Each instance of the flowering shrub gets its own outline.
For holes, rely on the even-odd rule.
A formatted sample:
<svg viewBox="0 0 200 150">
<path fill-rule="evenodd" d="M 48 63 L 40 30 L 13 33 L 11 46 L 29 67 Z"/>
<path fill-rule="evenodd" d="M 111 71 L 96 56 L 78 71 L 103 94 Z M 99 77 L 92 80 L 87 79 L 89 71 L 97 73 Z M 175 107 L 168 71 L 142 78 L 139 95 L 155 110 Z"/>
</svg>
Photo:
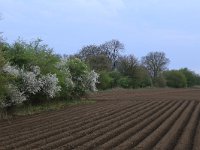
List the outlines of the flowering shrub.
<svg viewBox="0 0 200 150">
<path fill-rule="evenodd" d="M 5 96 L 1 101 L 1 105 L 0 106 L 4 108 L 5 107 L 11 106 L 14 105 L 19 104 L 27 100 L 27 99 L 23 92 L 20 92 L 16 86 L 9 84 L 7 87 L 7 92 Z"/>
<path fill-rule="evenodd" d="M 39 99 L 43 99 L 45 95 L 47 99 L 54 98 L 58 96 L 61 98 L 73 98 L 82 96 L 87 90 L 97 91 L 96 84 L 98 80 L 99 75 L 94 71 L 89 71 L 86 64 L 79 59 L 65 59 L 60 61 L 60 62 L 56 64 L 57 72 L 53 74 L 49 73 L 45 75 L 41 74 L 39 66 L 32 66 L 25 69 L 24 67 L 20 68 L 16 66 L 13 66 L 8 63 L 3 66 L 3 72 L 6 74 L 14 77 L 14 81 L 10 82 L 7 87 L 8 92 L 1 98 L 1 106 L 6 107 L 18 104 L 23 102 L 27 100 L 31 100 L 33 101 Z"/>
<path fill-rule="evenodd" d="M 51 98 L 55 97 L 56 93 L 57 93 L 62 89 L 60 88 L 62 87 L 58 86 L 58 79 L 55 74 L 47 74 L 46 76 L 42 76 L 41 80 L 42 82 L 43 87 L 42 88 L 42 92 L 44 93 Z"/>
<path fill-rule="evenodd" d="M 40 74 L 40 68 L 37 66 L 30 67 L 32 71 L 27 71 L 24 69 L 23 68 L 21 69 L 15 66 L 12 66 L 8 64 L 7 64 L 3 67 L 3 71 L 8 74 L 13 76 L 16 77 L 15 85 L 9 85 L 7 89 L 9 94 L 5 96 L 8 97 L 9 95 L 9 98 L 3 98 L 5 99 L 2 105 L 5 107 L 8 106 L 17 104 L 29 99 L 31 96 L 32 95 L 40 94 L 41 92 L 44 96 L 45 95 L 50 98 L 54 98 L 57 93 L 61 90 L 61 88 L 58 84 L 58 79 L 55 74 L 51 74 L 43 75 Z"/>
<path fill-rule="evenodd" d="M 26 93 L 32 94 L 36 94 L 37 92 L 41 91 L 42 87 L 43 89 L 43 84 L 40 78 L 36 76 L 38 75 L 33 72 L 29 72 L 31 71 L 26 72 L 23 70 L 21 70 L 20 75 L 21 80 L 22 78 L 21 90 L 25 92 Z"/>
<path fill-rule="evenodd" d="M 77 58 L 72 58 L 70 59 L 67 58 L 63 59 L 58 63 L 56 67 L 58 68 L 61 74 L 59 78 L 61 80 L 59 80 L 62 87 L 62 92 L 63 96 L 67 96 L 72 98 L 75 97 L 79 97 L 84 94 L 87 90 L 96 91 L 96 85 L 98 78 L 98 74 L 94 71 L 92 71 L 90 72 L 87 66 L 84 62 Z M 63 78 L 64 76 L 64 80 Z"/>
<path fill-rule="evenodd" d="M 86 83 L 89 90 L 93 91 L 97 91 L 96 84 L 100 82 L 98 82 L 99 74 L 97 74 L 93 69 L 92 71 L 88 73 L 87 78 L 86 76 L 87 80 L 86 79 L 87 83 Z"/>
<path fill-rule="evenodd" d="M 20 72 L 18 68 L 16 66 L 12 66 L 8 63 L 3 66 L 3 70 L 4 72 L 14 76 L 17 77 L 19 77 L 20 73 L 18 72 Z"/>
</svg>

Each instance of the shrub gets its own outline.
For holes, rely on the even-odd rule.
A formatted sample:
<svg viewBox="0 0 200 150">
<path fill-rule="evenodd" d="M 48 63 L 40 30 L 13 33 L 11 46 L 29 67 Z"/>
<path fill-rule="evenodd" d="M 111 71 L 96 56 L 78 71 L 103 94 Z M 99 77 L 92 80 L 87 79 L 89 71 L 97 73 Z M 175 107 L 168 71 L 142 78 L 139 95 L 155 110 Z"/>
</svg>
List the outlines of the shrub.
<svg viewBox="0 0 200 150">
<path fill-rule="evenodd" d="M 175 88 L 183 88 L 187 86 L 187 80 L 185 76 L 182 72 L 175 70 L 171 70 L 173 71 L 168 71 L 164 73 L 165 77 L 167 81 L 167 86 Z"/>
<path fill-rule="evenodd" d="M 117 87 L 118 85 L 118 81 L 122 76 L 119 71 L 116 70 L 114 71 L 109 72 L 109 75 L 112 79 L 111 87 L 114 88 L 112 87 Z"/>
<path fill-rule="evenodd" d="M 59 97 L 61 99 L 72 99 L 73 97 L 72 92 L 73 94 L 73 90 L 75 86 L 74 82 L 72 80 L 72 76 L 69 70 L 67 62 L 69 60 L 65 58 L 66 59 L 61 59 L 61 61 L 56 64 L 57 72 L 56 72 L 59 82 L 60 87 L 61 85 L 61 89 Z"/>
<path fill-rule="evenodd" d="M 127 77 L 123 77 L 119 79 L 121 80 L 118 81 L 118 85 L 123 88 L 130 88 L 131 86 L 131 79 Z"/>
<path fill-rule="evenodd" d="M 33 66 L 39 66 L 41 71 L 41 74 L 55 73 L 56 69 L 55 65 L 58 61 L 59 63 L 60 57 L 57 55 L 53 54 L 53 50 L 46 45 L 44 44 L 42 44 L 42 40 L 39 39 L 28 43 L 23 41 L 23 40 L 18 39 L 15 43 L 11 45 L 7 45 L 6 49 L 5 47 L 4 49 L 6 55 L 5 56 L 12 66 L 17 66 L 20 68 L 24 67 L 27 72 Z"/>
<path fill-rule="evenodd" d="M 159 77 L 154 78 L 154 86 L 157 87 L 166 87 L 166 79 L 162 76 L 164 75 L 160 75 Z"/>
<path fill-rule="evenodd" d="M 15 86 L 11 84 L 10 84 L 6 86 L 7 88 L 6 92 L 4 94 L 3 98 L 2 98 L 0 107 L 3 108 L 5 108 L 13 106 L 17 104 L 19 104 L 27 100 L 27 99 L 23 92 L 19 91 L 19 89 Z"/>
<path fill-rule="evenodd" d="M 110 77 L 109 73 L 105 71 L 101 71 L 103 72 L 100 72 L 99 81 L 98 88 L 104 90 L 112 87 L 113 79 L 114 78 Z"/>
<path fill-rule="evenodd" d="M 190 87 L 197 85 L 200 85 L 200 76 L 194 72 L 188 69 L 188 68 L 185 68 L 178 70 L 185 75 L 187 82 L 187 86 Z"/>
<path fill-rule="evenodd" d="M 54 98 L 57 93 L 59 92 L 61 87 L 58 84 L 58 80 L 55 74 L 51 74 L 43 75 L 40 74 L 40 68 L 37 66 L 31 67 L 32 69 L 32 71 L 27 71 L 23 68 L 21 68 L 21 69 L 15 66 L 12 66 L 8 64 L 6 64 L 3 69 L 3 71 L 7 74 L 15 77 L 15 81 L 11 84 L 14 88 L 14 90 L 13 90 L 10 85 L 8 89 L 11 94 L 13 91 L 15 96 L 16 94 L 14 93 L 20 93 L 17 95 L 22 95 L 27 98 L 23 100 L 30 100 L 34 102 L 35 98 L 39 98 L 41 95 L 46 96 L 46 99 L 53 98 Z M 12 99 L 11 102 L 9 99 L 11 98 L 6 98 L 10 95 L 7 95 L 5 99 L 5 103 L 9 103 L 12 102 L 12 105 L 18 104 L 18 99 L 14 100 L 16 101 L 15 103 Z"/>
<path fill-rule="evenodd" d="M 87 66 L 84 62 L 77 58 L 72 58 L 74 59 L 68 59 L 66 63 L 67 63 L 66 66 L 68 67 L 71 74 L 72 80 L 74 84 L 74 87 L 72 93 L 76 98 L 80 98 L 79 97 L 84 95 L 86 92 L 86 88 L 87 88 L 85 84 L 87 79 L 86 78 L 89 71 L 88 67 Z"/>
<path fill-rule="evenodd" d="M 99 75 L 100 74 L 98 74 L 93 70 L 87 74 L 86 79 L 86 85 L 87 89 L 89 89 L 91 91 L 97 91 L 96 84 L 100 82 L 98 82 Z"/>
</svg>

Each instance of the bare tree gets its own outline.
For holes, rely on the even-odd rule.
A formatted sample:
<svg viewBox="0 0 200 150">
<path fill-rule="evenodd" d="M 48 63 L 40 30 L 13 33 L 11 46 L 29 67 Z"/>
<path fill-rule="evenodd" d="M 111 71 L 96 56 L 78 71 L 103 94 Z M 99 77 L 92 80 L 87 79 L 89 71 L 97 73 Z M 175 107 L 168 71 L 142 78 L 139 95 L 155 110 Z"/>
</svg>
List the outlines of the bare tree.
<svg viewBox="0 0 200 150">
<path fill-rule="evenodd" d="M 153 80 L 160 76 L 163 71 L 167 69 L 167 66 L 170 61 L 168 58 L 167 59 L 164 52 L 151 52 L 147 54 L 147 56 L 142 57 L 142 65 L 144 65 L 144 67 L 148 70 L 149 74 Z"/>
<path fill-rule="evenodd" d="M 117 59 L 119 56 L 120 51 L 124 49 L 124 44 L 117 40 L 112 40 L 107 42 L 106 42 L 100 46 L 103 50 L 109 53 L 109 56 L 112 61 L 113 65 L 112 66 L 114 70 L 116 67 L 116 63 Z"/>
<path fill-rule="evenodd" d="M 88 64 L 89 64 L 90 67 L 96 71 L 109 70 L 111 70 L 112 66 L 112 63 L 110 58 L 109 57 L 108 52 L 100 48 L 100 46 L 96 45 L 87 45 L 89 46 L 84 46 L 80 51 L 79 53 L 74 56 L 77 57 L 84 61 Z"/>
<path fill-rule="evenodd" d="M 107 54 L 103 51 L 102 50 L 99 46 L 95 45 L 87 45 L 89 46 L 84 46 L 76 56 L 82 60 L 87 60 L 88 58 L 100 55 L 104 55 Z"/>
<path fill-rule="evenodd" d="M 134 76 L 136 72 L 138 65 L 139 64 L 137 58 L 136 59 L 134 55 L 129 55 L 127 56 L 123 56 L 119 57 L 118 62 L 117 60 L 117 65 L 118 71 L 124 75 L 129 76 Z"/>
</svg>

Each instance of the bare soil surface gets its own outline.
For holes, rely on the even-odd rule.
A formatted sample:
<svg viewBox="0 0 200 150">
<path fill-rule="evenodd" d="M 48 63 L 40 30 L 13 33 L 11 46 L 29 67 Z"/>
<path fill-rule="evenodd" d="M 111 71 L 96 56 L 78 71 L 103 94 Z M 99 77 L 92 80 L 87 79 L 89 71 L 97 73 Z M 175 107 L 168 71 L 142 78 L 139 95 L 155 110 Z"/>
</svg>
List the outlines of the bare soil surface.
<svg viewBox="0 0 200 150">
<path fill-rule="evenodd" d="M 0 120 L 0 150 L 7 150 L 16 149 L 21 150 L 38 149 L 42 150 L 59 149 L 71 149 L 88 150 L 97 149 L 108 150 L 113 149 L 126 150 L 130 149 L 143 150 L 200 150 L 200 89 L 145 89 L 135 90 L 115 89 L 113 90 L 103 91 L 89 95 L 89 98 L 98 101 L 94 104 L 91 104 L 67 107 L 61 110 L 48 112 L 27 116 L 14 118 L 10 120 Z"/>
</svg>

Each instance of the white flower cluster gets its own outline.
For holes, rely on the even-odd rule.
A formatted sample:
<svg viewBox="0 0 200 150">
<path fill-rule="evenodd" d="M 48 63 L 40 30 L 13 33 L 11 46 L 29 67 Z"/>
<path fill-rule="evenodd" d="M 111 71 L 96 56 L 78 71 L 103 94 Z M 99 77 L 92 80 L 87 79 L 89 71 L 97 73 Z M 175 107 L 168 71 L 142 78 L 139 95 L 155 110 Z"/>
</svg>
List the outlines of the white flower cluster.
<svg viewBox="0 0 200 150">
<path fill-rule="evenodd" d="M 87 78 L 87 84 L 88 88 L 92 91 L 97 91 L 96 84 L 96 83 L 100 83 L 98 82 L 99 74 L 97 73 L 93 70 L 92 71 L 88 73 Z"/>
<path fill-rule="evenodd" d="M 72 77 L 68 67 L 67 64 L 68 59 L 67 58 L 63 58 L 59 63 L 58 62 L 56 66 L 65 76 L 65 86 L 68 88 L 73 88 L 75 86 L 73 80 L 72 82 Z"/>
<path fill-rule="evenodd" d="M 29 98 L 33 95 L 37 94 L 41 94 L 45 95 L 49 98 L 54 98 L 61 90 L 61 86 L 58 85 L 59 81 L 56 75 L 57 74 L 50 74 L 42 75 L 40 72 L 40 67 L 36 66 L 30 67 L 27 72 L 24 68 L 19 68 L 15 66 L 11 66 L 10 64 L 6 64 L 3 68 L 3 71 L 8 74 L 14 76 L 16 80 L 12 83 L 13 84 L 8 85 L 8 93 L 6 97 L 1 106 L 7 107 L 8 106 L 17 104 L 27 100 Z M 56 67 L 60 70 L 59 74 L 61 77 L 61 83 L 66 87 L 64 92 L 72 92 L 73 88 L 77 86 L 81 86 L 86 90 L 97 91 L 96 84 L 98 81 L 99 76 L 94 70 L 90 72 L 86 71 L 83 75 L 76 77 L 71 78 L 73 77 L 72 76 L 67 65 L 67 61 L 66 59 L 58 63 Z"/>
<path fill-rule="evenodd" d="M 3 70 L 4 72 L 14 76 L 17 77 L 19 76 L 19 70 L 16 66 L 12 66 L 8 63 L 4 65 Z"/>
<path fill-rule="evenodd" d="M 11 84 L 9 84 L 7 88 L 8 88 L 8 94 L 7 92 L 8 97 L 2 101 L 2 102 L 1 106 L 3 107 L 7 107 L 13 105 L 22 103 L 22 102 L 27 100 L 27 99 L 23 92 L 20 92 L 17 87 Z"/>
<path fill-rule="evenodd" d="M 68 68 L 67 65 L 68 59 L 66 58 L 62 58 L 64 59 L 60 59 L 62 60 L 56 64 L 56 67 L 61 70 L 61 71 L 66 73 L 70 73 Z"/>
<path fill-rule="evenodd" d="M 11 104 L 11 103 L 14 104 L 20 103 L 26 100 L 32 94 L 34 95 L 38 93 L 39 92 L 43 93 L 49 97 L 51 98 L 55 97 L 56 93 L 58 93 L 61 89 L 61 88 L 58 84 L 58 79 L 55 74 L 51 74 L 43 75 L 40 74 L 40 68 L 37 66 L 31 67 L 32 71 L 27 71 L 24 69 L 20 69 L 15 66 L 12 66 L 8 64 L 7 64 L 3 67 L 3 71 L 8 74 L 11 75 L 15 76 L 21 82 L 16 85 L 17 86 L 11 85 L 13 86 L 9 85 L 8 91 L 10 94 L 9 93 L 10 100 L 6 100 L 8 104 L 4 103 L 3 106 L 7 106 Z"/>
<path fill-rule="evenodd" d="M 57 76 L 56 78 L 56 74 L 47 74 L 46 76 L 42 76 L 41 80 L 43 85 L 43 92 L 47 95 L 52 98 L 55 97 L 56 93 L 59 93 L 57 92 L 61 91 L 61 87 L 57 85 L 58 83 L 59 82 Z"/>
<path fill-rule="evenodd" d="M 41 90 L 43 86 L 43 84 L 40 78 L 36 76 L 38 75 L 33 72 L 21 70 L 20 72 L 20 76 L 23 82 L 22 85 L 21 89 L 25 92 L 28 93 L 32 94 L 36 94 L 37 92 L 41 91 Z"/>
</svg>

